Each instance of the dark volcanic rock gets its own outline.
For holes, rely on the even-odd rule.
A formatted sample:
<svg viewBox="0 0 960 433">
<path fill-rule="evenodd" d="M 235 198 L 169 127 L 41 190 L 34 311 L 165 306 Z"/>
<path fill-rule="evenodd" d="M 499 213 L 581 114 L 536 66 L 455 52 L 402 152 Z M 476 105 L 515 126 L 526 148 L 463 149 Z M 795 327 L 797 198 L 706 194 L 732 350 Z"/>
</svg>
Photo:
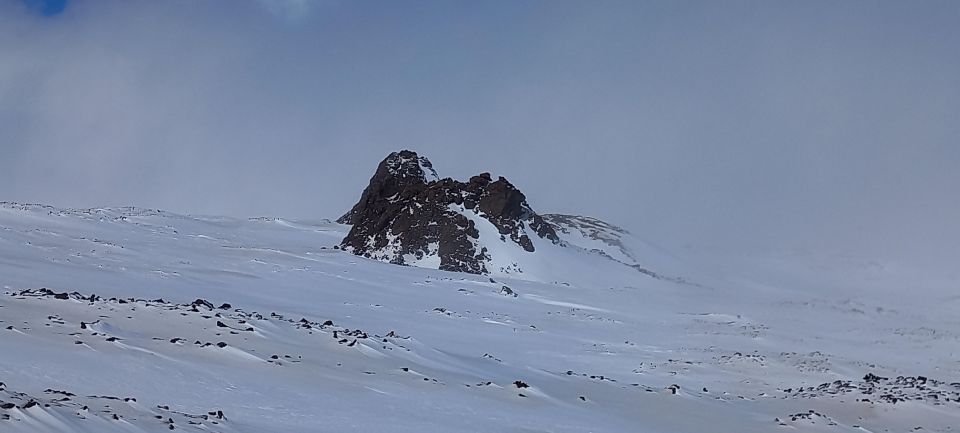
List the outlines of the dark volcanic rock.
<svg viewBox="0 0 960 433">
<path fill-rule="evenodd" d="M 484 242 L 502 242 L 515 243 L 527 252 L 535 252 L 535 246 L 531 236 L 537 236 L 555 243 L 560 243 L 554 228 L 530 208 L 523 193 L 503 177 L 493 180 L 488 172 L 473 177 L 466 183 L 447 178 L 439 180 L 428 159 L 406 150 L 391 154 L 381 162 L 357 204 L 337 222 L 354 225 L 341 244 L 342 248 L 355 254 L 393 263 L 410 265 L 429 258 L 439 258 L 438 269 L 474 273 L 487 273 L 491 256 Z M 498 238 L 480 240 L 480 231 L 476 225 L 491 223 L 496 230 Z"/>
<path fill-rule="evenodd" d="M 392 153 L 380 163 L 368 186 L 364 191 L 359 202 L 348 212 L 337 220 L 338 223 L 356 225 L 366 213 L 383 205 L 383 199 L 393 197 L 398 200 L 403 192 L 416 192 L 409 191 L 411 186 L 424 186 L 429 182 L 439 179 L 431 164 L 426 158 L 418 156 L 415 152 L 405 150 Z"/>
<path fill-rule="evenodd" d="M 195 307 L 202 306 L 212 310 L 214 307 L 212 303 L 203 299 L 196 299 L 191 305 Z"/>
</svg>

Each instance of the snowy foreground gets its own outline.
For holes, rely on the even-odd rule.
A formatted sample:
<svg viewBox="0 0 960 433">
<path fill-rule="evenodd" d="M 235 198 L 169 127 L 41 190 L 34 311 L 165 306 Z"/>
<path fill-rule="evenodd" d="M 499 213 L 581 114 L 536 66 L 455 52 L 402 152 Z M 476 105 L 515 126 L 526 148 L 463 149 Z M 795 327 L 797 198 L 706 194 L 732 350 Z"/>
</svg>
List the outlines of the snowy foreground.
<svg viewBox="0 0 960 433">
<path fill-rule="evenodd" d="M 175 430 L 229 432 L 855 432 L 960 431 L 960 299 L 947 283 L 928 285 L 905 270 L 855 263 L 824 266 L 800 258 L 741 260 L 742 267 L 694 268 L 672 279 L 657 279 L 626 266 L 600 268 L 564 255 L 551 258 L 549 266 L 564 270 L 557 279 L 541 274 L 485 277 L 379 263 L 334 249 L 349 227 L 329 222 L 191 217 L 137 209 L 67 210 L 7 203 L 0 205 L 0 389 L 0 432 L 155 432 Z M 675 262 L 661 257 L 638 257 L 639 263 Z"/>
</svg>

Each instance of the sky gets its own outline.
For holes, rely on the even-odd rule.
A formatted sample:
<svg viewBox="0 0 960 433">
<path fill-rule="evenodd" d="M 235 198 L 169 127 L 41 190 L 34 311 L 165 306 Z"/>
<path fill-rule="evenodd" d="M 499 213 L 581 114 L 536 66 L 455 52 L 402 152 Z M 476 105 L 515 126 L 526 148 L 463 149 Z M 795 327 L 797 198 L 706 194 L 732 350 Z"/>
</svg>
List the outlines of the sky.
<svg viewBox="0 0 960 433">
<path fill-rule="evenodd" d="M 642 237 L 676 248 L 724 248 L 734 251 L 800 248 L 816 251 L 837 250 L 950 264 L 960 257 L 960 1 L 606 1 L 250 0 L 244 1 L 0 0 L 0 200 L 43 203 L 66 207 L 139 206 L 193 214 L 335 219 L 356 201 L 378 163 L 388 152 L 408 148 L 430 158 L 441 177 L 465 178 L 484 171 L 505 176 L 522 189 L 536 211 L 587 214 L 624 226 Z"/>
</svg>

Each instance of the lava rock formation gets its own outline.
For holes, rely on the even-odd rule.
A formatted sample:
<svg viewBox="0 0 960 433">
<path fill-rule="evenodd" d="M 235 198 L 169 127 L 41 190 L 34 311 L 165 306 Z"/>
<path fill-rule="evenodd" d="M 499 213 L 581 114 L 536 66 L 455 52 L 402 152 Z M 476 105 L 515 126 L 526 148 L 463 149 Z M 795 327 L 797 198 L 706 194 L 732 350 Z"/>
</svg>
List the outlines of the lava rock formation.
<svg viewBox="0 0 960 433">
<path fill-rule="evenodd" d="M 337 221 L 353 226 L 341 244 L 342 248 L 355 254 L 397 264 L 424 265 L 444 270 L 482 274 L 488 273 L 491 257 L 490 242 L 515 243 L 528 253 L 536 251 L 533 235 L 555 244 L 560 242 L 553 226 L 548 223 L 527 204 L 525 195 L 503 177 L 493 180 L 489 173 L 483 173 L 463 182 L 449 178 L 439 179 L 428 159 L 408 150 L 392 153 L 381 162 L 357 204 Z M 499 239 L 481 239 L 477 224 L 488 224 L 495 226 Z"/>
</svg>

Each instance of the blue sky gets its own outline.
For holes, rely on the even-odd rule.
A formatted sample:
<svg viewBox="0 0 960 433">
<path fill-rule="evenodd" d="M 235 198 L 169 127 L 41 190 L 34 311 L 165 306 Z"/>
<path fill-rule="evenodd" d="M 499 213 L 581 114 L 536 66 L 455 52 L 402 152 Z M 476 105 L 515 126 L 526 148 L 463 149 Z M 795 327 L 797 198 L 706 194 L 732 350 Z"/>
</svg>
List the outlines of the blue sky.
<svg viewBox="0 0 960 433">
<path fill-rule="evenodd" d="M 390 1 L 302 0 L 133 2 L 116 0 L 45 2 L 0 2 L 0 188 L 0 200 L 44 202 L 66 206 L 135 205 L 195 213 L 333 218 L 353 204 L 380 159 L 389 151 L 409 147 L 430 156 L 442 176 L 466 177 L 485 170 L 505 175 L 521 187 L 537 210 L 593 214 L 665 243 L 754 247 L 854 248 L 875 253 L 958 258 L 960 208 L 955 189 L 960 183 L 960 37 L 960 3 L 953 1 L 774 2 L 768 1 Z"/>
<path fill-rule="evenodd" d="M 24 4 L 31 10 L 41 15 L 51 17 L 64 12 L 69 2 L 68 0 L 22 0 Z"/>
</svg>

